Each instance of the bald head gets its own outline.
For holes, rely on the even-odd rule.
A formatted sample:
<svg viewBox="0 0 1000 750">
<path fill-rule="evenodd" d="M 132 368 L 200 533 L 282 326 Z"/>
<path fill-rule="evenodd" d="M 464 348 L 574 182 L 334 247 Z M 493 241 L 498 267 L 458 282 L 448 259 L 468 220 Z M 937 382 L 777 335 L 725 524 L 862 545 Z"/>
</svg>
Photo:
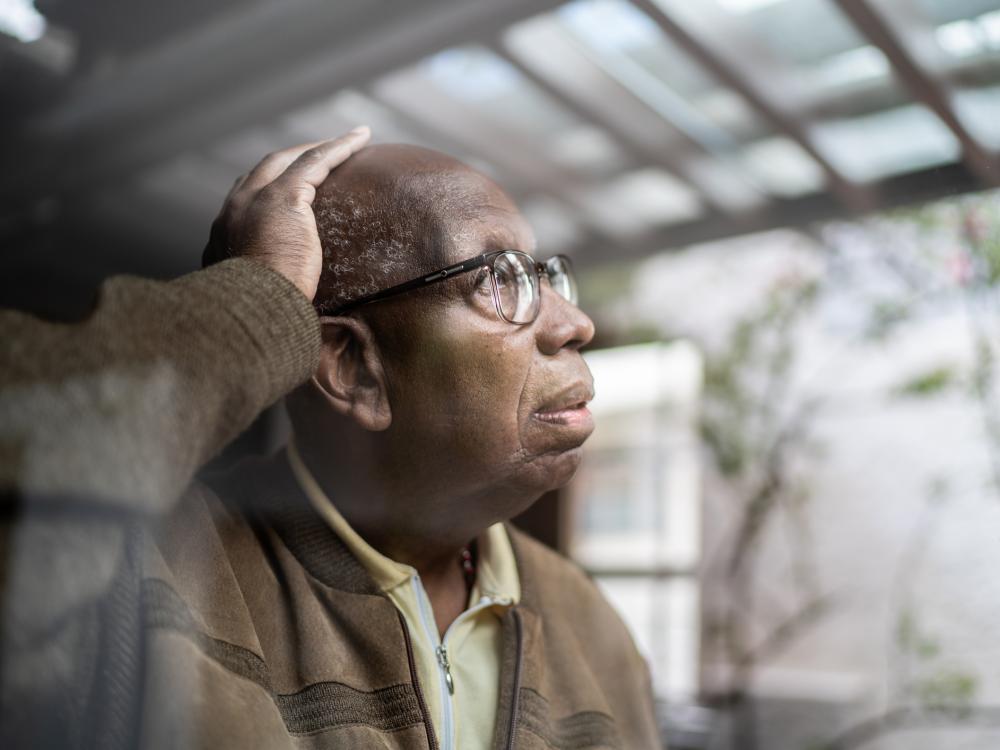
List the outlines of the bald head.
<svg viewBox="0 0 1000 750">
<path fill-rule="evenodd" d="M 494 182 L 449 155 L 411 145 L 383 144 L 368 146 L 337 168 L 318 190 L 314 206 L 325 262 L 314 304 L 322 312 L 328 312 L 345 303 L 447 264 L 449 250 L 463 233 L 463 227 L 479 218 L 486 210 L 513 208 Z"/>
</svg>

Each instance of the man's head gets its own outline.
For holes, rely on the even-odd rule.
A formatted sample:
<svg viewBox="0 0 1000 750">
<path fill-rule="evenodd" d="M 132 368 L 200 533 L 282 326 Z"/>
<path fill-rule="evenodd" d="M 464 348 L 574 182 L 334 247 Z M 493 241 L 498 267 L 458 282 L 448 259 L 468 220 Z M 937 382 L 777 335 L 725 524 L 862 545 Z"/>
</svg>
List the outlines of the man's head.
<svg viewBox="0 0 1000 750">
<path fill-rule="evenodd" d="M 591 398 L 591 377 L 578 351 L 594 334 L 591 320 L 542 281 L 540 313 L 533 323 L 517 326 L 498 317 L 485 268 L 325 319 L 322 364 L 313 379 L 289 403 L 299 441 L 308 444 L 313 459 L 348 465 L 366 480 L 344 488 L 413 498 L 414 510 L 438 517 L 425 523 L 449 524 L 458 537 L 519 512 L 543 492 L 568 482 L 579 461 L 579 449 L 593 427 L 583 404 Z M 316 301 L 321 311 L 330 311 L 349 301 L 486 252 L 508 249 L 535 252 L 532 230 L 504 192 L 493 181 L 446 155 L 410 146 L 388 145 L 367 147 L 335 171 L 319 191 L 314 206 L 324 251 L 324 271 Z"/>
<path fill-rule="evenodd" d="M 479 218 L 482 208 L 477 174 L 460 162 L 440 153 L 408 145 L 387 144 L 368 147 L 337 170 L 319 189 L 314 204 L 324 257 L 324 267 L 315 301 L 319 311 L 330 311 L 342 304 L 379 290 L 419 273 L 430 265 L 444 265 L 451 233 L 468 221 Z"/>
</svg>

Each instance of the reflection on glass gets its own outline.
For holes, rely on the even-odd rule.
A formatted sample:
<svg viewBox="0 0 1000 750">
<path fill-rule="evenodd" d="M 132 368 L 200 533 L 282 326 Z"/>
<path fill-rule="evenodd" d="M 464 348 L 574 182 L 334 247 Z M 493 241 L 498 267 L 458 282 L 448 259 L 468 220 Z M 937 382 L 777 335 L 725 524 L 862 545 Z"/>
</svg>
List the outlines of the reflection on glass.
<svg viewBox="0 0 1000 750">
<path fill-rule="evenodd" d="M 700 557 L 700 466 L 695 425 L 702 379 L 700 353 L 690 344 L 679 342 L 594 351 L 586 355 L 599 393 L 592 404 L 598 427 L 585 449 L 584 463 L 570 488 L 574 519 L 571 544 L 573 557 L 591 571 L 613 604 L 618 606 L 644 654 L 650 661 L 658 694 L 675 698 L 691 698 L 697 693 L 700 620 L 700 595 L 695 571 Z"/>
</svg>

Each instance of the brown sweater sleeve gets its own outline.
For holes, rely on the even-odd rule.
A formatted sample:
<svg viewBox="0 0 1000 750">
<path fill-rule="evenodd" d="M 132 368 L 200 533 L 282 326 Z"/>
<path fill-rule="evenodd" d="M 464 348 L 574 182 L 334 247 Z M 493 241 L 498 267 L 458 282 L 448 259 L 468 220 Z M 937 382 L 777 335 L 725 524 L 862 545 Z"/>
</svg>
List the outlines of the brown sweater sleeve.
<svg viewBox="0 0 1000 750">
<path fill-rule="evenodd" d="M 290 282 L 262 265 L 238 258 L 167 283 L 119 277 L 104 284 L 94 314 L 78 325 L 56 325 L 14 312 L 0 312 L 0 747 L 133 747 L 137 690 L 142 670 L 140 586 L 145 536 L 178 500 L 198 467 L 245 427 L 264 408 L 311 375 L 319 361 L 319 321 L 308 300 Z"/>
<path fill-rule="evenodd" d="M 253 261 L 234 259 L 168 283 L 125 277 L 113 278 L 102 287 L 96 309 L 86 321 L 75 325 L 49 324 L 16 312 L 0 312 L 0 489 L 35 498 L 80 496 L 115 509 L 162 512 L 179 496 L 199 466 L 248 425 L 259 412 L 310 376 L 318 363 L 320 339 L 318 319 L 308 300 L 284 277 Z"/>
</svg>

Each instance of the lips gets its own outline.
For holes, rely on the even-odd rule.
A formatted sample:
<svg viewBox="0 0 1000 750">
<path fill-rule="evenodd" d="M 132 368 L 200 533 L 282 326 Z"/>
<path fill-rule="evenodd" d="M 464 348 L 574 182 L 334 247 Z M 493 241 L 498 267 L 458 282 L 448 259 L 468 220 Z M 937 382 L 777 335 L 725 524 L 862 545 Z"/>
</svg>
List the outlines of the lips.
<svg viewBox="0 0 1000 750">
<path fill-rule="evenodd" d="M 549 424 L 573 426 L 586 426 L 592 424 L 592 417 L 586 404 L 593 399 L 593 389 L 591 385 L 579 381 L 548 400 L 532 414 L 536 420 Z"/>
<path fill-rule="evenodd" d="M 539 414 L 552 413 L 584 406 L 592 400 L 594 395 L 592 386 L 583 382 L 577 382 L 549 399 L 534 413 Z"/>
</svg>

